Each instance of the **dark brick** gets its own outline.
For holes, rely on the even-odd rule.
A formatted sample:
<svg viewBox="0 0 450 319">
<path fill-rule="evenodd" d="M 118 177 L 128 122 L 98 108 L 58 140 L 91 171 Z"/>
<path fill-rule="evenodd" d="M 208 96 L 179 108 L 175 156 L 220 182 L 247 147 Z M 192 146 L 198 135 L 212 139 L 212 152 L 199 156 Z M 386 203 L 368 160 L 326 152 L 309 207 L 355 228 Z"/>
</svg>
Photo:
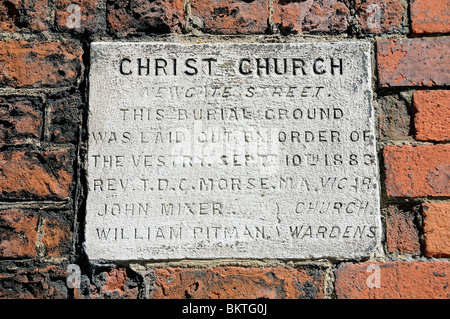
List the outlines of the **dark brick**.
<svg viewBox="0 0 450 319">
<path fill-rule="evenodd" d="M 199 0 L 191 0 L 191 8 L 192 14 L 198 21 L 202 21 L 200 27 L 204 32 L 218 34 L 264 34 L 268 26 L 267 22 L 269 15 L 268 0 L 245 1 L 241 0 L 215 0 L 211 1 Z"/>
<path fill-rule="evenodd" d="M 38 98 L 20 97 L 0 97 L 0 144 L 21 143 L 28 141 L 28 140 L 35 141 L 41 138 L 43 123 L 43 107 L 41 102 Z"/>
<path fill-rule="evenodd" d="M 68 199 L 71 195 L 73 176 L 74 155 L 72 150 L 68 149 L 64 149 L 48 151 L 28 150 L 20 150 L 10 149 L 0 153 L 0 199 L 17 200 L 48 199 L 56 199 L 63 200 Z"/>
<path fill-rule="evenodd" d="M 151 34 L 181 33 L 185 24 L 184 9 L 184 0 L 158 0 L 154 1 L 140 0 L 117 0 L 107 2 L 107 19 L 111 32 L 121 36 L 138 33 Z"/>
<path fill-rule="evenodd" d="M 273 21 L 277 24 L 279 29 L 283 32 L 288 32 L 294 30 L 300 33 L 313 33 L 317 32 L 332 33 L 342 33 L 346 31 L 349 23 L 350 13 L 348 1 L 322 0 L 310 0 L 306 1 L 288 0 L 274 0 L 274 8 Z"/>
</svg>

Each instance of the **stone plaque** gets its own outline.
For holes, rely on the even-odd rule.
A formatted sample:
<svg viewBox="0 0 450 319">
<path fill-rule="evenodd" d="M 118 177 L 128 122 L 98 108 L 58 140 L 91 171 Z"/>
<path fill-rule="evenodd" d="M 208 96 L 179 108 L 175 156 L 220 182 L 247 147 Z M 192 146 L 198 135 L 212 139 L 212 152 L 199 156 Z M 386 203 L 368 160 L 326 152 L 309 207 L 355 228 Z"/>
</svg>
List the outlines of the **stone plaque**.
<svg viewBox="0 0 450 319">
<path fill-rule="evenodd" d="M 353 258 L 373 255 L 380 248 L 381 229 L 379 207 L 379 193 L 372 98 L 370 44 L 366 42 L 314 42 L 283 44 L 204 43 L 195 45 L 164 43 L 114 43 L 98 42 L 92 44 L 89 84 L 89 137 L 87 179 L 88 184 L 85 248 L 90 259 L 127 260 L 242 258 Z"/>
</svg>

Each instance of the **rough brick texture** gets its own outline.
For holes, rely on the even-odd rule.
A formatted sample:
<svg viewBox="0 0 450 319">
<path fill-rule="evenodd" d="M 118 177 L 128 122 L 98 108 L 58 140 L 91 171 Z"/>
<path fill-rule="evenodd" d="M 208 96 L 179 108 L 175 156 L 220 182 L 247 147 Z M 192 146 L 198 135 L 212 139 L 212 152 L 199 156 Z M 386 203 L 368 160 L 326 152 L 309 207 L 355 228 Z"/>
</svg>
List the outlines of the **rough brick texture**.
<svg viewBox="0 0 450 319">
<path fill-rule="evenodd" d="M 316 33 L 320 32 L 329 33 L 341 33 L 346 31 L 349 24 L 350 12 L 347 1 L 321 0 L 309 0 L 305 1 L 285 0 L 274 0 L 274 9 L 273 20 L 282 32 L 286 32 L 294 30 L 300 33 Z"/>
<path fill-rule="evenodd" d="M 73 211 L 61 211 L 59 212 L 52 212 L 43 217 L 42 228 L 42 238 L 38 249 L 40 249 L 40 254 L 49 257 L 59 257 L 68 255 L 72 250 Z"/>
<path fill-rule="evenodd" d="M 59 30 L 64 31 L 71 31 L 79 33 L 87 32 L 92 33 L 99 32 L 103 30 L 105 15 L 101 8 L 99 0 L 55 0 L 56 14 L 56 24 Z"/>
<path fill-rule="evenodd" d="M 450 0 L 410 0 L 411 23 L 413 32 L 417 34 L 440 33 L 450 33 Z"/>
<path fill-rule="evenodd" d="M 363 32 L 366 33 L 376 34 L 381 33 L 390 33 L 400 31 L 402 26 L 403 8 L 401 0 L 356 0 L 355 7 L 357 14 L 357 18 Z"/>
<path fill-rule="evenodd" d="M 420 145 L 418 146 L 386 146 L 383 151 L 386 178 L 385 183 L 388 196 L 410 197 L 429 196 L 450 196 L 450 145 Z"/>
<path fill-rule="evenodd" d="M 23 143 L 28 141 L 39 140 L 41 137 L 44 119 L 42 102 L 38 98 L 22 97 L 0 97 L 0 144 L 8 144 Z"/>
<path fill-rule="evenodd" d="M 82 119 L 82 113 L 83 103 L 80 94 L 73 94 L 68 96 L 50 98 L 48 102 L 49 108 L 50 127 L 49 129 L 51 142 L 64 143 L 77 143 L 81 129 Z"/>
<path fill-rule="evenodd" d="M 388 253 L 400 253 L 419 254 L 420 252 L 419 231 L 415 219 L 415 214 L 417 210 L 417 207 L 401 207 L 394 205 L 390 205 L 383 209 L 386 215 L 386 240 Z"/>
<path fill-rule="evenodd" d="M 111 31 L 120 36 L 139 33 L 148 34 L 181 33 L 185 24 L 184 11 L 183 13 L 184 4 L 184 0 L 160 0 L 156 1 L 138 0 L 117 0 L 117 1 L 107 1 L 107 20 Z"/>
<path fill-rule="evenodd" d="M 378 127 L 379 133 L 380 140 L 412 140 L 411 125 L 412 127 L 411 113 L 409 105 L 402 97 L 397 94 L 391 94 L 393 95 L 381 96 L 376 100 L 379 117 L 379 123 Z"/>
<path fill-rule="evenodd" d="M 347 263 L 342 265 L 335 271 L 336 281 L 336 295 L 338 299 L 450 299 L 450 293 L 448 289 L 448 285 L 450 274 L 450 262 L 424 261 L 426 262 L 369 262 L 357 264 L 353 264 Z"/>
<path fill-rule="evenodd" d="M 414 116 L 415 138 L 421 141 L 450 141 L 450 90 L 439 90 L 435 91 L 416 91 L 413 96 Z"/>
<path fill-rule="evenodd" d="M 215 0 L 211 1 L 199 0 L 192 0 L 191 2 L 193 19 L 192 23 L 196 24 L 201 30 L 208 33 L 223 34 L 264 34 L 268 26 L 267 22 L 269 14 L 268 0 L 242 1 L 244 0 Z"/>
<path fill-rule="evenodd" d="M 47 24 L 48 4 L 48 0 L 15 0 L 11 1 L 3 0 L 0 3 L 0 32 L 36 32 L 48 30 Z"/>
<path fill-rule="evenodd" d="M 449 84 L 450 70 L 450 65 L 448 62 L 450 59 L 450 38 L 445 37 L 441 38 L 409 39 L 385 40 L 381 40 L 377 41 L 377 65 L 380 87 L 405 87 L 409 86 L 418 87 L 424 87 L 443 86 Z"/>
<path fill-rule="evenodd" d="M 199 299 L 235 299 L 246 298 L 250 299 L 263 298 L 279 299 L 304 298 L 310 299 L 323 298 L 324 294 L 324 271 L 316 268 L 285 268 L 281 267 L 267 268 L 247 268 L 231 267 L 218 267 L 207 269 L 176 268 L 154 269 L 154 287 L 150 297 L 155 299 L 163 298 L 182 299 L 186 298 Z"/>
<path fill-rule="evenodd" d="M 34 212 L 16 209 L 8 209 L 6 210 L 0 210 L 0 258 L 30 258 L 36 256 L 37 235 L 38 217 Z"/>
<path fill-rule="evenodd" d="M 109 267 L 109 268 L 97 270 L 90 280 L 87 276 L 83 275 L 80 281 L 80 287 L 74 289 L 74 297 L 77 299 L 137 299 L 139 295 L 139 283 L 136 274 L 125 268 L 121 268 Z"/>
<path fill-rule="evenodd" d="M 26 88 L 49 87 L 72 85 L 76 84 L 82 70 L 82 50 L 80 45 L 71 42 L 64 43 L 60 42 L 42 41 L 5 41 L 0 43 L 0 83 L 0 87 L 19 87 Z"/>
<path fill-rule="evenodd" d="M 66 284 L 67 273 L 63 265 L 43 265 L 39 266 L 31 265 L 19 265 L 5 263 L 7 264 L 0 264 L 0 299 L 68 299 L 68 290 Z"/>
<path fill-rule="evenodd" d="M 16 200 L 47 199 L 65 200 L 69 198 L 71 194 L 73 175 L 73 151 L 66 149 L 48 151 L 26 150 L 11 149 L 0 153 L 0 199 Z"/>
<path fill-rule="evenodd" d="M 425 255 L 429 257 L 450 257 L 450 202 L 437 202 L 435 203 L 424 203 L 423 206 L 424 229 L 425 245 Z"/>
</svg>

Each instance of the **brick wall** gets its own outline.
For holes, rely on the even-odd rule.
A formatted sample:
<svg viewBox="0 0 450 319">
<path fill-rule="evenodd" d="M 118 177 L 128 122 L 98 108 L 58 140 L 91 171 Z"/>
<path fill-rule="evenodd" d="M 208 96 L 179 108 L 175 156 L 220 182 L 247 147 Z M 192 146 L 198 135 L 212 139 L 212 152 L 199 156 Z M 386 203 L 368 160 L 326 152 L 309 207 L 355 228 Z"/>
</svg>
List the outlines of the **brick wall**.
<svg viewBox="0 0 450 319">
<path fill-rule="evenodd" d="M 62 299 L 125 298 L 450 298 L 450 199 L 450 95 L 447 89 L 450 78 L 450 0 L 255 0 L 251 1 L 237 0 L 116 0 L 0 0 L 0 298 L 55 298 Z M 304 40 L 359 39 L 369 40 L 373 45 L 374 77 L 374 103 L 378 118 L 378 144 L 380 167 L 384 257 L 371 260 L 260 261 L 246 260 L 169 261 L 146 264 L 91 264 L 82 250 L 85 188 L 84 172 L 86 145 L 87 95 L 86 88 L 90 43 L 95 40 L 153 40 L 178 41 L 184 37 L 196 37 L 200 41 L 228 40 L 232 35 L 234 41 L 256 42 L 265 39 L 272 42 L 296 42 Z M 79 281 L 79 286 L 70 284 L 71 277 Z"/>
</svg>

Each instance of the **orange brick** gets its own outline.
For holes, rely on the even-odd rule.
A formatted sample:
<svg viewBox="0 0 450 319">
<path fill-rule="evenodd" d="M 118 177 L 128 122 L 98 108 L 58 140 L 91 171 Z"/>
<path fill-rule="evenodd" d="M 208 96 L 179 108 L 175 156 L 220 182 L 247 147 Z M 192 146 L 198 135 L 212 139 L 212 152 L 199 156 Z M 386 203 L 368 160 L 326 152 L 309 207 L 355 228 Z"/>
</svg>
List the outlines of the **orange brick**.
<svg viewBox="0 0 450 319">
<path fill-rule="evenodd" d="M 60 42 L 42 41 L 9 41 L 4 41 L 0 43 L 0 87 L 30 88 L 67 86 L 76 84 L 82 70 L 82 52 L 81 45 L 71 42 L 64 43 Z"/>
<path fill-rule="evenodd" d="M 450 90 L 438 90 L 436 91 L 416 91 L 413 96 L 414 117 L 415 135 L 415 139 L 422 141 L 450 141 Z"/>
<path fill-rule="evenodd" d="M 260 268 L 246 268 L 230 266 L 231 267 L 217 267 L 206 269 L 178 268 L 154 269 L 155 278 L 153 291 L 150 298 L 155 299 L 178 299 L 182 298 L 205 299 L 239 299 L 244 298 L 253 299 L 257 298 L 272 299 L 308 298 L 312 299 L 324 297 L 324 278 L 325 274 L 323 270 L 314 268 L 290 268 L 286 267 Z"/>
<path fill-rule="evenodd" d="M 419 34 L 440 33 L 446 33 L 450 32 L 450 0 L 410 0 L 411 24 L 413 33 Z"/>
<path fill-rule="evenodd" d="M 354 264 L 347 263 L 340 265 L 335 272 L 336 278 L 335 286 L 336 292 L 337 299 L 450 299 L 450 293 L 448 289 L 448 285 L 450 274 L 450 262 L 445 261 L 441 262 L 433 261 L 417 262 L 403 262 L 395 261 L 386 263 L 378 262 L 370 262 Z"/>
<path fill-rule="evenodd" d="M 64 31 L 71 31 L 81 33 L 86 32 L 93 33 L 101 31 L 103 26 L 102 19 L 104 19 L 104 13 L 100 8 L 100 0 L 55 0 L 56 24 L 59 30 Z"/>
<path fill-rule="evenodd" d="M 425 255 L 428 257 L 450 257 L 450 202 L 443 202 L 439 203 L 425 203 L 422 205 L 423 209 L 424 225 L 425 249 Z"/>
<path fill-rule="evenodd" d="M 23 97 L 0 97 L 0 144 L 18 143 L 22 143 L 28 140 L 39 140 L 41 137 L 43 122 L 43 106 L 41 101 L 37 98 Z"/>
<path fill-rule="evenodd" d="M 439 38 L 382 40 L 377 41 L 377 64 L 379 83 L 380 87 L 425 87 L 444 86 L 450 84 L 450 65 L 448 62 L 450 59 L 450 38 L 446 37 Z"/>
<path fill-rule="evenodd" d="M 269 14 L 268 0 L 245 1 L 239 0 L 215 0 L 211 1 L 199 0 L 191 0 L 191 13 L 204 23 L 202 30 L 207 33 L 224 34 L 264 34 L 267 27 L 267 21 Z"/>
<path fill-rule="evenodd" d="M 274 0 L 274 8 L 273 21 L 277 24 L 279 29 L 283 32 L 287 32 L 294 30 L 300 33 L 312 33 L 316 32 L 337 33 L 341 33 L 347 31 L 350 15 L 350 11 L 345 1 L 331 1 L 323 0 L 305 1 L 283 0 Z"/>
<path fill-rule="evenodd" d="M 386 146 L 383 151 L 386 178 L 385 180 L 387 196 L 404 197 L 437 196 L 450 196 L 450 145 L 420 145 L 418 146 Z"/>
</svg>

